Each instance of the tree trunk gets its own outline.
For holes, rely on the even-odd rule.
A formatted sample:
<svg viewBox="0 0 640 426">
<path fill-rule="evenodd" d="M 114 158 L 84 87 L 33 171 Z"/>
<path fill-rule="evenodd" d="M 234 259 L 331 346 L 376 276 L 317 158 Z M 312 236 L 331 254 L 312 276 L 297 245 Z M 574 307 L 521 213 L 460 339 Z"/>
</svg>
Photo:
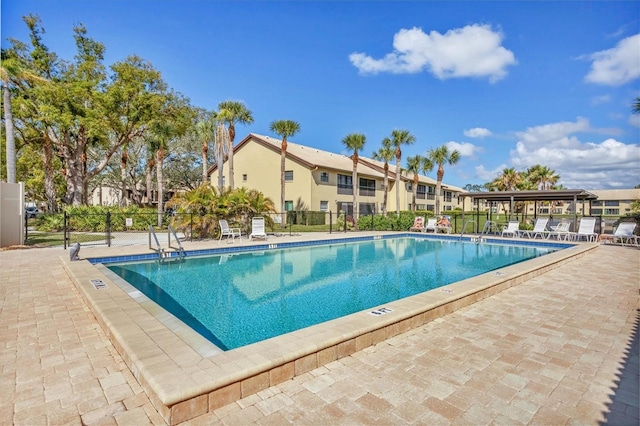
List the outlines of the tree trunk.
<svg viewBox="0 0 640 426">
<path fill-rule="evenodd" d="M 156 164 L 158 196 L 157 220 L 157 224 L 158 228 L 162 228 L 163 208 L 163 179 L 162 168 L 164 156 L 164 151 L 161 147 L 157 152 L 157 160 Z"/>
<path fill-rule="evenodd" d="M 3 92 L 4 100 L 4 114 L 6 133 L 6 152 L 7 182 L 10 183 L 16 183 L 16 158 L 15 141 L 12 110 L 11 105 L 11 96 L 8 83 L 5 80 L 3 86 L 4 94 Z"/>
<path fill-rule="evenodd" d="M 235 128 L 232 122 L 229 125 L 229 132 L 228 130 L 229 135 L 228 156 L 229 183 L 230 190 L 234 190 L 234 158 L 233 145 L 235 137 Z"/>
<path fill-rule="evenodd" d="M 205 185 L 208 181 L 207 177 L 208 165 L 208 157 L 207 159 L 208 151 L 208 142 L 204 142 L 202 148 L 202 161 L 203 165 L 202 176 L 202 185 Z"/>
<path fill-rule="evenodd" d="M 47 201 L 48 212 L 54 213 L 58 211 L 53 169 L 53 147 L 51 141 L 48 137 L 44 136 L 43 141 L 43 160 L 44 182 L 45 197 Z"/>
<path fill-rule="evenodd" d="M 396 154 L 396 212 L 399 217 L 400 214 L 400 167 L 401 155 Z"/>
<path fill-rule="evenodd" d="M 358 182 L 357 167 L 358 158 L 357 155 L 354 155 L 353 166 L 352 177 L 353 185 L 352 183 L 353 189 L 353 209 L 354 229 L 357 230 L 357 220 L 359 212 L 357 205 L 357 192 L 359 188 Z"/>
<path fill-rule="evenodd" d="M 383 206 L 382 211 L 385 216 L 387 212 L 388 186 L 388 164 L 385 160 L 384 169 L 385 174 L 383 183 L 384 187 L 383 200 Z"/>
<path fill-rule="evenodd" d="M 146 188 L 147 204 L 150 208 L 152 204 L 152 177 L 153 170 L 155 163 L 154 157 L 150 157 L 146 170 Z"/>
<path fill-rule="evenodd" d="M 125 147 L 123 147 L 123 151 L 122 153 L 120 166 L 121 176 L 121 198 L 119 203 L 121 207 L 127 205 L 127 195 L 126 170 L 128 159 L 128 154 Z"/>
<path fill-rule="evenodd" d="M 417 210 L 417 203 L 416 205 L 417 194 L 418 178 L 417 173 L 414 177 L 413 188 L 412 187 L 413 197 L 413 211 L 416 212 Z"/>
<path fill-rule="evenodd" d="M 281 148 L 281 204 L 282 224 L 284 225 L 286 222 L 285 197 L 285 161 L 286 157 L 287 143 L 286 139 L 283 138 Z"/>
</svg>

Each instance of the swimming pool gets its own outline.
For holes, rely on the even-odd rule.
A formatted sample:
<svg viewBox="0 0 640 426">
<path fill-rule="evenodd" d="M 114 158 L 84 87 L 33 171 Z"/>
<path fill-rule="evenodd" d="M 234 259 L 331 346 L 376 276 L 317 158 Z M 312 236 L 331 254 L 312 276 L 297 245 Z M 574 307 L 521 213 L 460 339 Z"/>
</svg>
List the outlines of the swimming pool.
<svg viewBox="0 0 640 426">
<path fill-rule="evenodd" d="M 542 247 L 528 245 L 473 243 L 448 239 L 405 237 L 356 242 L 334 243 L 317 246 L 224 254 L 212 256 L 187 258 L 184 262 L 159 263 L 154 261 L 106 265 L 113 271 L 220 348 L 226 350 L 240 347 L 336 318 L 375 307 L 558 250 L 555 246 Z"/>
</svg>

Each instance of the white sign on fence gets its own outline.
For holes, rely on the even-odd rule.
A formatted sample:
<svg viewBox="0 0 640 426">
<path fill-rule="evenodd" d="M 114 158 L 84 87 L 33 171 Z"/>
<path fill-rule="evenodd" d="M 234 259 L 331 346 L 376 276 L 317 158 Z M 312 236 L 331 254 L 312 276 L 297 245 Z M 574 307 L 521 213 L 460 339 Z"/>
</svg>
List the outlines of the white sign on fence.
<svg viewBox="0 0 640 426">
<path fill-rule="evenodd" d="M 133 225 L 133 219 L 131 218 L 125 218 L 125 223 L 126 227 L 132 227 Z"/>
</svg>

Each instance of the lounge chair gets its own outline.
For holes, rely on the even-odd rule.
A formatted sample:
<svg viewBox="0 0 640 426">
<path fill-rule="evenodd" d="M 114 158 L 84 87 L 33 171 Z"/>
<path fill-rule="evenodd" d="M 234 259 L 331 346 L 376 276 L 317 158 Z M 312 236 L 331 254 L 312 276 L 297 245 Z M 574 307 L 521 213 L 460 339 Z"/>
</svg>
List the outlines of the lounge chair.
<svg viewBox="0 0 640 426">
<path fill-rule="evenodd" d="M 623 222 L 618 225 L 613 235 L 601 235 L 600 238 L 602 242 L 611 241 L 612 243 L 616 243 L 619 241 L 622 245 L 629 244 L 633 242 L 634 246 L 638 244 L 638 236 L 634 235 L 633 233 L 637 225 L 633 222 Z"/>
<path fill-rule="evenodd" d="M 415 231 L 422 232 L 424 228 L 424 217 L 422 216 L 418 216 L 414 218 L 414 222 L 412 226 L 410 227 L 409 231 Z"/>
<path fill-rule="evenodd" d="M 505 237 L 505 235 L 510 235 L 514 237 L 518 236 L 519 230 L 519 221 L 509 221 L 507 225 L 505 226 L 501 232 L 501 237 Z"/>
<path fill-rule="evenodd" d="M 267 239 L 267 235 L 265 231 L 265 222 L 264 217 L 252 217 L 252 230 L 249 238 L 250 242 L 253 238 Z"/>
<path fill-rule="evenodd" d="M 444 216 L 442 217 L 444 218 L 437 222 L 436 227 L 437 232 L 441 232 L 449 234 L 452 232 L 451 219 L 449 216 Z M 443 219 L 446 219 L 445 224 L 442 224 Z"/>
<path fill-rule="evenodd" d="M 435 218 L 428 218 L 427 223 L 424 227 L 423 232 L 425 232 L 425 233 L 430 231 L 436 233 L 437 231 L 437 218 L 433 217 Z"/>
<path fill-rule="evenodd" d="M 548 232 L 546 228 L 549 218 L 538 218 L 535 222 L 533 230 L 525 230 L 521 232 L 521 236 L 534 239 L 538 236 L 543 239 L 547 237 Z"/>
<path fill-rule="evenodd" d="M 577 232 L 570 232 L 570 239 L 577 241 L 583 238 L 588 241 L 596 241 L 597 235 L 595 232 L 595 228 L 596 218 L 592 217 L 584 217 L 580 219 L 579 228 Z"/>
<path fill-rule="evenodd" d="M 219 241 L 219 245 L 223 237 L 227 236 L 227 243 L 231 238 L 231 242 L 235 242 L 235 237 L 241 238 L 241 228 L 233 228 L 229 227 L 228 221 L 224 219 L 219 220 L 220 229 L 221 231 Z"/>
<path fill-rule="evenodd" d="M 563 222 L 555 226 L 550 227 L 551 231 L 548 232 L 547 238 L 555 237 L 559 240 L 562 239 L 567 241 L 570 237 L 570 228 L 571 222 Z"/>
</svg>

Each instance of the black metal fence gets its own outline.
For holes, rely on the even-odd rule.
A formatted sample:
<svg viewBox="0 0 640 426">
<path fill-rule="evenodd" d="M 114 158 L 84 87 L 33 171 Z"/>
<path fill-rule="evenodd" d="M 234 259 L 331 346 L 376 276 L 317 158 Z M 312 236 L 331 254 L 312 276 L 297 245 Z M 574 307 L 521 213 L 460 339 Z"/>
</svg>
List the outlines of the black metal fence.
<svg viewBox="0 0 640 426">
<path fill-rule="evenodd" d="M 159 215 L 155 213 L 120 213 L 106 212 L 97 214 L 48 214 L 44 213 L 25 220 L 25 241 L 31 245 L 61 245 L 65 248 L 73 244 L 117 246 L 147 244 L 149 240 L 149 225 L 153 225 L 157 234 L 161 239 L 170 238 L 168 230 L 170 224 L 181 240 L 193 241 L 219 238 L 219 218 L 213 214 L 179 213 L 169 212 Z M 414 212 L 404 211 L 397 215 L 393 212 L 387 214 L 349 215 L 343 212 L 303 211 L 288 211 L 283 213 L 269 213 L 261 214 L 266 220 L 267 233 L 279 236 L 308 232 L 325 232 L 332 233 L 360 231 L 407 231 L 413 225 L 415 216 L 433 217 L 432 212 Z M 480 233 L 488 220 L 499 227 L 509 221 L 509 215 L 498 215 L 487 212 L 472 212 L 448 211 L 443 213 L 449 217 L 453 233 Z M 611 233 L 616 223 L 627 218 L 597 216 L 595 233 Z M 251 231 L 251 216 L 247 215 L 229 220 L 230 225 L 241 228 L 243 234 L 248 235 Z M 514 220 L 520 221 L 522 229 L 532 229 L 535 216 L 514 215 Z M 563 221 L 573 222 L 574 215 L 554 216 L 550 217 L 550 226 Z"/>
</svg>

